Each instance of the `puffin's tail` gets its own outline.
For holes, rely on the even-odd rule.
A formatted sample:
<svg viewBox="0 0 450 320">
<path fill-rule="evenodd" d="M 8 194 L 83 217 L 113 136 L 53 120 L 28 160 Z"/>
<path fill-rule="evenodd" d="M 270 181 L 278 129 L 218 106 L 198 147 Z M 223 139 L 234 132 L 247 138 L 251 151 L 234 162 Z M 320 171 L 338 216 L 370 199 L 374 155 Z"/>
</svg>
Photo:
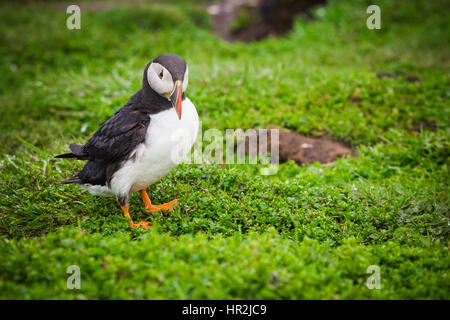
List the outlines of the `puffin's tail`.
<svg viewBox="0 0 450 320">
<path fill-rule="evenodd" d="M 70 148 L 72 152 L 61 154 L 54 157 L 57 158 L 74 158 L 80 160 L 87 160 L 89 159 L 89 155 L 83 151 L 83 149 L 84 145 L 76 144 L 72 144 L 71 143 Z"/>
<path fill-rule="evenodd" d="M 81 179 L 77 176 L 75 176 L 71 178 L 66 180 L 60 181 L 59 185 L 60 184 L 61 185 L 75 183 L 82 183 Z"/>
<path fill-rule="evenodd" d="M 73 153 L 69 152 L 71 153 L 66 153 L 58 155 L 57 155 L 53 158 L 76 158 L 77 156 Z"/>
</svg>

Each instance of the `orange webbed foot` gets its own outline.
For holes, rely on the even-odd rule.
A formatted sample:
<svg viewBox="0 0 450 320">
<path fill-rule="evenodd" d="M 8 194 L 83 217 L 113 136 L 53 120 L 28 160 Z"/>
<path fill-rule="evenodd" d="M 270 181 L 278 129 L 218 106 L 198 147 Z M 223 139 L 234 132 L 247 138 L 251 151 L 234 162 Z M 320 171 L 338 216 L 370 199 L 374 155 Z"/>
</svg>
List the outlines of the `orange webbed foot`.
<svg viewBox="0 0 450 320">
<path fill-rule="evenodd" d="M 151 225 L 147 222 L 143 221 L 136 223 L 133 222 L 129 213 L 129 207 L 130 206 L 126 205 L 121 207 L 125 216 L 128 220 L 131 228 L 137 228 L 142 227 L 145 229 L 150 229 Z"/>
<path fill-rule="evenodd" d="M 150 206 L 146 206 L 147 212 L 153 212 L 162 210 L 167 211 L 172 211 L 174 210 L 173 205 L 178 205 L 178 203 L 177 199 L 175 199 L 165 204 L 155 205 L 151 204 Z"/>
<path fill-rule="evenodd" d="M 167 203 L 158 205 L 153 205 L 145 189 L 143 189 L 139 192 L 141 192 L 141 197 L 147 211 L 148 212 L 154 212 L 162 210 L 167 211 L 172 211 L 174 210 L 173 205 L 178 205 L 178 201 L 179 200 L 175 199 Z"/>
<path fill-rule="evenodd" d="M 149 222 L 143 221 L 136 223 L 132 223 L 134 222 L 130 221 L 130 227 L 132 228 L 136 228 L 143 227 L 145 229 L 150 229 L 151 227 L 152 226 L 148 223 Z"/>
</svg>

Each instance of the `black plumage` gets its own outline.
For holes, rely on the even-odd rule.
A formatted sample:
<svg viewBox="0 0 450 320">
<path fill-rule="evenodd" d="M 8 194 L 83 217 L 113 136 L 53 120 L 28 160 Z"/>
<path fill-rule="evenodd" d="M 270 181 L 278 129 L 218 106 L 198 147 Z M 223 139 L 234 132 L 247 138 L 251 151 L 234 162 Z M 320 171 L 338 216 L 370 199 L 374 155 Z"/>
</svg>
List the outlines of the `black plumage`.
<svg viewBox="0 0 450 320">
<path fill-rule="evenodd" d="M 89 160 L 83 169 L 72 178 L 62 181 L 61 184 L 76 183 L 98 185 L 108 185 L 114 172 L 118 170 L 122 162 L 130 157 L 137 146 L 145 141 L 146 133 L 151 120 L 151 115 L 172 108 L 170 101 L 157 93 L 150 87 L 147 77 L 147 71 L 152 61 L 157 62 L 165 66 L 170 72 L 175 79 L 182 79 L 186 70 L 186 65 L 183 59 L 173 54 L 167 54 L 159 57 L 148 63 L 144 71 L 142 83 L 142 88 L 130 98 L 128 102 L 100 127 L 96 133 L 84 145 L 76 144 L 70 144 L 71 153 L 67 153 L 56 156 L 56 158 L 73 158 L 79 160 Z"/>
</svg>

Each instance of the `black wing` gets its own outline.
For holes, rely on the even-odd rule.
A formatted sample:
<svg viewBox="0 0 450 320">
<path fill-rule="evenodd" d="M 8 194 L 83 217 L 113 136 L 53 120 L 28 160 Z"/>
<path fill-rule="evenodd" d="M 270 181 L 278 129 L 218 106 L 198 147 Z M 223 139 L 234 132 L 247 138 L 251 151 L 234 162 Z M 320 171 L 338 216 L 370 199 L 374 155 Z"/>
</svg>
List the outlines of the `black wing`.
<svg viewBox="0 0 450 320">
<path fill-rule="evenodd" d="M 98 130 L 80 150 L 83 153 L 79 156 L 88 156 L 88 159 L 98 162 L 109 163 L 119 161 L 127 157 L 140 143 L 144 142 L 147 129 L 150 122 L 150 118 L 148 114 L 144 114 L 136 110 L 130 112 L 125 110 L 118 112 L 104 124 Z M 75 151 L 74 146 L 71 151 Z"/>
<path fill-rule="evenodd" d="M 141 143 L 145 141 L 146 132 L 150 122 L 150 118 L 148 114 L 133 108 L 133 103 L 128 103 L 103 124 L 99 129 L 88 141 L 85 145 L 73 144 L 69 146 L 73 152 L 57 156 L 60 158 L 74 158 L 82 160 L 89 160 L 85 167 L 72 178 L 61 182 L 64 184 L 69 183 L 87 183 L 103 185 L 110 181 L 112 175 L 117 169 L 121 161 L 129 157 L 134 149 Z"/>
</svg>

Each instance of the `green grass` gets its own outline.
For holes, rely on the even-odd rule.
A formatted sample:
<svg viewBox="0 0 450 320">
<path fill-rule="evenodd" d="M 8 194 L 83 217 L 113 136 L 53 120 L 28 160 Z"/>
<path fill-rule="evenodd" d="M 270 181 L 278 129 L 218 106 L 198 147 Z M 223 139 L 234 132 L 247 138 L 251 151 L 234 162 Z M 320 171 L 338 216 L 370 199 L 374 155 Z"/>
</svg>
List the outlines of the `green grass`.
<svg viewBox="0 0 450 320">
<path fill-rule="evenodd" d="M 285 36 L 250 44 L 224 43 L 212 34 L 209 20 L 198 1 L 191 3 L 172 2 L 137 8 L 113 8 L 106 11 L 82 12 L 82 30 L 72 31 L 65 29 L 66 12 L 40 3 L 29 6 L 2 4 L 0 10 L 0 98 L 0 298 L 150 298 L 348 299 L 385 298 L 391 299 L 450 298 L 449 259 L 449 101 L 450 3 L 443 1 L 378 1 L 382 14 L 382 30 L 367 30 L 365 10 L 371 1 L 330 1 L 329 6 L 316 10 L 315 21 L 297 20 L 292 31 Z M 299 167 L 292 162 L 281 164 L 275 176 L 260 175 L 258 166 L 245 165 L 225 166 L 183 164 L 148 191 L 155 204 L 178 198 L 180 203 L 171 214 L 146 213 L 136 193 L 130 201 L 133 219 L 153 221 L 152 231 L 130 229 L 114 199 L 94 197 L 73 186 L 61 186 L 56 183 L 82 167 L 80 162 L 53 159 L 53 155 L 68 151 L 68 143 L 83 142 L 140 87 L 143 68 L 151 58 L 170 51 L 186 58 L 190 71 L 188 95 L 196 106 L 205 129 L 280 127 L 312 135 L 331 135 L 352 145 L 360 157 L 341 159 L 328 166 L 317 164 Z M 81 290 L 66 290 L 67 266 L 78 265 L 81 269 Z M 381 290 L 369 290 L 365 285 L 370 264 L 381 267 Z M 377 79 L 377 72 L 402 72 L 419 77 L 420 82 L 409 82 L 403 77 Z M 414 126 L 424 121 L 435 121 L 437 130 L 411 131 Z"/>
</svg>

